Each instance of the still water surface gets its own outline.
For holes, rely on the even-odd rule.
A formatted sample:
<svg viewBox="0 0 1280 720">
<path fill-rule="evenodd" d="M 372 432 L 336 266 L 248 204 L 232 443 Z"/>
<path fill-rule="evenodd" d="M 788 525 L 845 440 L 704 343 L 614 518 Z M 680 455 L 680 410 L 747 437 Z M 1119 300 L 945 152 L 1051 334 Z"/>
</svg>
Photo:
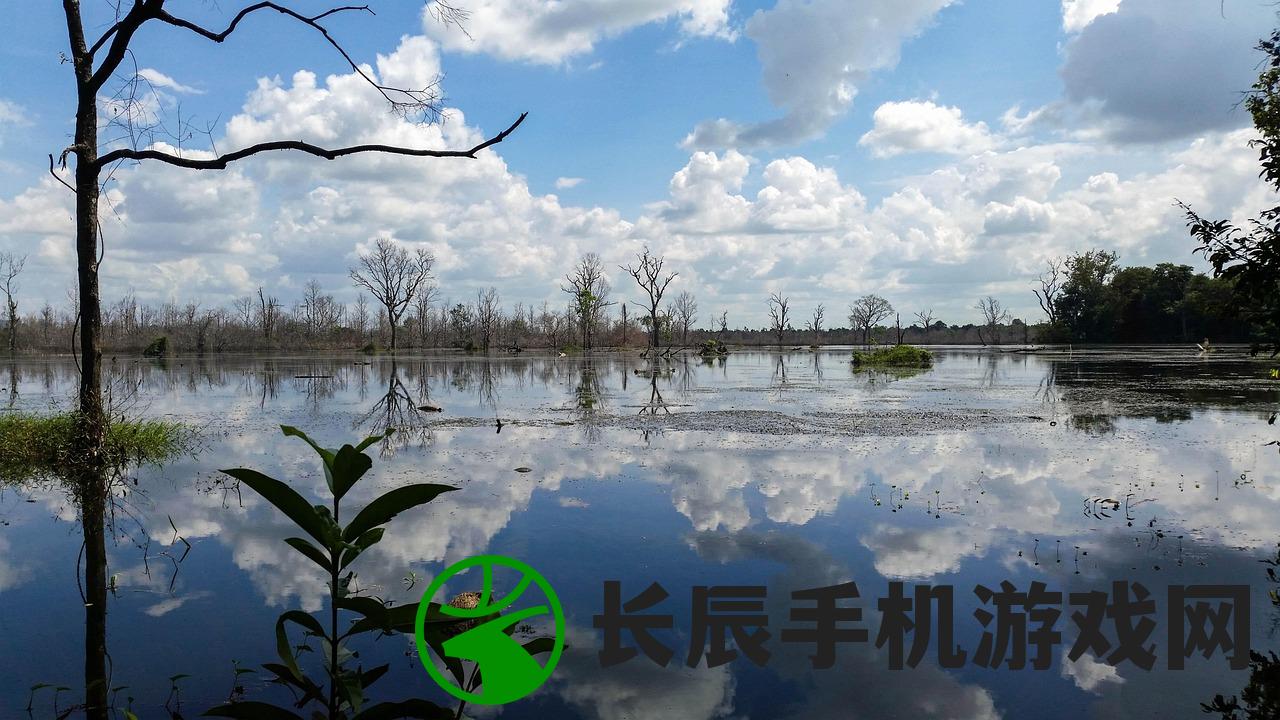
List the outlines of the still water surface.
<svg viewBox="0 0 1280 720">
<path fill-rule="evenodd" d="M 412 603 L 445 565 L 479 553 L 500 553 L 525 560 L 552 582 L 566 610 L 570 645 L 551 681 L 529 700 L 475 716 L 583 718 L 957 718 L 1202 717 L 1199 705 L 1217 693 L 1238 694 L 1248 674 L 1230 670 L 1221 654 L 1176 673 L 1165 669 L 1165 589 L 1171 584 L 1250 584 L 1254 648 L 1280 647 L 1261 560 L 1275 555 L 1280 535 L 1280 456 L 1268 417 L 1280 404 L 1268 364 L 1228 350 L 1205 358 L 1180 350 L 1137 349 L 1027 355 L 943 349 L 933 370 L 908 376 L 852 372 L 844 348 L 812 353 L 737 352 L 722 361 L 673 361 L 656 374 L 639 358 L 317 357 L 176 358 L 164 364 L 121 358 L 112 365 L 117 403 L 132 413 L 178 419 L 201 428 L 201 451 L 161 468 L 139 468 L 118 501 L 109 553 L 114 589 L 108 617 L 112 683 L 143 717 L 158 717 L 178 673 L 182 714 L 190 717 L 225 699 L 233 684 L 233 661 L 250 668 L 275 659 L 273 621 L 286 608 L 321 609 L 326 579 L 280 541 L 296 533 L 266 502 L 221 480 L 218 467 L 250 467 L 284 479 L 318 501 L 325 481 L 309 448 L 278 433 L 280 423 L 298 426 L 329 446 L 397 427 L 351 504 L 357 505 L 400 483 L 443 482 L 462 488 L 393 522 L 384 541 L 360 559 L 359 586 L 396 603 Z M 1042 581 L 1062 592 L 1109 590 L 1112 580 L 1138 581 L 1153 590 L 1159 611 L 1154 671 L 1062 657 L 1075 635 L 1068 611 L 1058 623 L 1066 638 L 1049 671 L 938 668 L 931 652 L 918 668 L 894 671 L 873 643 L 842 646 L 835 668 L 812 670 L 807 646 L 778 643 L 777 629 L 788 626 L 789 592 L 853 581 L 862 589 L 865 625 L 875 640 L 880 616 L 874 605 L 892 580 L 956 586 L 956 640 L 972 652 L 979 640 L 974 585 Z M 66 492 L 48 484 L 0 489 L 0 718 L 24 716 L 28 690 L 35 682 L 81 687 L 84 608 L 77 585 L 78 527 Z M 727 666 L 687 668 L 691 588 L 695 585 L 767 585 L 772 657 L 763 669 L 741 658 Z M 601 611 L 604 580 L 621 580 L 625 599 L 657 580 L 669 591 L 676 630 L 660 635 L 678 659 L 663 669 L 640 657 L 621 667 L 601 669 L 592 617 Z M 77 376 L 69 359 L 0 364 L 0 405 L 33 411 L 68 406 Z M 409 639 L 395 636 L 363 650 L 393 669 L 375 688 L 380 700 L 419 695 L 446 702 L 422 669 Z M 251 674 L 241 678 L 250 699 L 283 699 Z M 35 717 L 54 716 L 48 701 Z"/>
</svg>

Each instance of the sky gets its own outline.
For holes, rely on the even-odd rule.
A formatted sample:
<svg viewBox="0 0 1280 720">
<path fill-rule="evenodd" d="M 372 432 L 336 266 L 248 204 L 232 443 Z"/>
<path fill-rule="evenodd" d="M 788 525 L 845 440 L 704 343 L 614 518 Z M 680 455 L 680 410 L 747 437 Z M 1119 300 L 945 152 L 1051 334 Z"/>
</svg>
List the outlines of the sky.
<svg viewBox="0 0 1280 720">
<path fill-rule="evenodd" d="M 619 269 L 647 245 L 680 274 L 669 292 L 690 291 L 698 298 L 700 327 L 726 311 L 730 327 L 764 326 L 770 292 L 790 296 L 798 327 L 821 302 L 829 325 L 842 325 L 850 302 L 869 292 L 889 298 L 907 322 L 925 307 L 950 325 L 978 321 L 977 298 L 993 294 L 1024 320 L 1043 319 L 1030 288 L 1047 260 L 1094 247 L 1115 250 L 1124 264 L 1184 263 L 1206 270 L 1175 201 L 1184 200 L 1206 216 L 1246 219 L 1278 200 L 1260 180 L 1249 119 L 1239 104 L 1262 59 L 1253 46 L 1276 25 L 1275 7 L 1257 0 L 566 0 L 460 0 L 470 15 L 463 30 L 442 24 L 418 0 L 369 0 L 375 14 L 347 13 L 328 18 L 326 26 L 356 61 L 386 84 L 419 87 L 439 76 L 449 110 L 440 124 L 423 125 L 398 117 L 315 31 L 273 14 L 255 13 L 222 45 L 164 24 L 143 27 L 126 71 L 147 79 L 143 107 L 169 129 L 185 122 L 202 132 L 155 136 L 159 148 L 198 157 L 270 139 L 304 139 L 327 147 L 375 141 L 434 148 L 467 148 L 528 112 L 528 120 L 504 142 L 474 159 L 418 159 L 365 155 L 330 161 L 282 153 L 248 159 L 222 171 L 192 171 L 156 164 L 122 165 L 111 176 L 102 217 L 104 297 L 224 306 L 263 287 L 289 305 L 313 278 L 345 303 L 357 299 L 347 271 L 380 236 L 432 251 L 442 300 L 467 302 L 491 285 L 505 304 L 564 304 L 563 277 L 584 252 L 597 252 L 610 270 L 615 300 L 640 300 L 635 283 Z M 35 313 L 45 301 L 64 308 L 75 277 L 71 194 L 48 173 L 48 158 L 70 144 L 75 92 L 60 3 L 2 0 L 15 22 L 0 50 L 0 250 L 28 256 L 18 295 L 21 312 Z M 169 11 L 209 27 L 224 27 L 241 3 L 169 0 Z M 84 0 L 87 34 L 96 38 L 113 18 L 108 0 Z M 330 3 L 296 0 L 299 11 L 321 13 Z"/>
</svg>

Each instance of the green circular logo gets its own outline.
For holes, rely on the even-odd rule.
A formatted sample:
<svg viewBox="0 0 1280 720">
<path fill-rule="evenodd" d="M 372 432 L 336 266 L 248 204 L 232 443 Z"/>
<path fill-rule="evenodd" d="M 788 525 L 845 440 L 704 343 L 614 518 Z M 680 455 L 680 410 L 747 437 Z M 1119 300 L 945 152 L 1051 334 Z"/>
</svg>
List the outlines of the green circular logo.
<svg viewBox="0 0 1280 720">
<path fill-rule="evenodd" d="M 463 560 L 448 567 L 434 579 L 420 600 L 415 619 L 415 641 L 420 660 L 433 680 L 453 697 L 473 704 L 500 705 L 518 700 L 534 692 L 549 678 L 560 658 L 564 647 L 565 621 L 562 607 L 556 594 L 544 577 L 524 562 L 499 555 L 480 555 Z M 483 584 L 480 593 L 465 593 L 466 601 L 432 606 L 433 599 L 447 581 L 466 570 L 478 567 L 483 573 Z M 554 619 L 555 638 L 538 637 L 522 642 L 513 635 L 517 627 L 529 620 L 548 614 Z M 493 597 L 494 568 L 505 568 L 520 575 L 515 587 L 500 598 Z M 547 602 L 503 614 L 529 590 L 535 584 Z M 473 662 L 479 672 L 466 673 L 461 661 Z M 432 652 L 441 658 L 448 672 L 442 672 L 432 658 Z M 540 664 L 534 656 L 550 652 L 545 664 Z M 481 677 L 478 690 L 471 684 Z"/>
</svg>

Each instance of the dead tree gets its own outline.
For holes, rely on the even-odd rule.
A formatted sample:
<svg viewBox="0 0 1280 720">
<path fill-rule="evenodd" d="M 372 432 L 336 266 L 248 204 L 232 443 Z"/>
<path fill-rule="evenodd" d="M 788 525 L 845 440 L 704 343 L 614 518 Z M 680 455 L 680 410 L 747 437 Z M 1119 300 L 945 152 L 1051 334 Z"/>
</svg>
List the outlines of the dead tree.
<svg viewBox="0 0 1280 720">
<path fill-rule="evenodd" d="M 79 445 L 81 514 L 84 527 L 85 559 L 86 613 L 86 715 L 92 720 L 108 717 L 105 651 L 106 562 L 104 520 L 107 495 L 104 450 L 106 415 L 103 403 L 101 355 L 102 315 L 99 275 L 102 249 L 99 240 L 99 205 L 103 184 L 120 162 L 152 161 L 195 170 L 223 169 L 232 163 L 272 151 L 294 151 L 330 160 L 360 153 L 382 153 L 406 156 L 474 158 L 483 150 L 504 140 L 525 119 L 523 113 L 508 129 L 469 148 L 453 150 L 423 149 L 376 143 L 326 148 L 300 139 L 271 140 L 226 152 L 185 156 L 151 144 L 134 142 L 101 153 L 99 134 L 103 102 L 113 102 L 104 88 L 133 56 L 131 44 L 143 26 L 172 30 L 192 39 L 223 43 L 249 20 L 272 13 L 317 34 L 334 49 L 348 67 L 379 92 L 393 110 L 405 117 L 425 122 L 437 119 L 442 108 L 436 80 L 419 89 L 394 87 L 383 84 L 357 63 L 331 34 L 327 23 L 340 15 L 371 11 L 363 5 L 338 7 L 308 15 L 271 0 L 253 3 L 238 11 L 223 30 L 212 30 L 169 12 L 165 0 L 115 1 L 116 18 L 95 41 L 87 39 L 80 0 L 62 0 L 76 100 L 73 142 L 56 157 L 49 155 L 50 172 L 75 193 L 75 209 L 80 368 L 77 439 Z M 68 183 L 56 170 L 74 156 L 74 182 Z M 123 114 L 128 117 L 137 112 L 136 104 Z M 337 707 L 331 699 L 330 715 Z"/>
<path fill-rule="evenodd" d="M 811 321 L 809 323 L 809 329 L 813 334 L 813 343 L 817 346 L 822 330 L 822 325 L 825 313 L 825 308 L 823 304 L 818 304 L 814 309 Z"/>
<path fill-rule="evenodd" d="M 0 253 L 0 282 L 4 283 L 0 289 L 4 291 L 7 313 L 7 347 L 10 355 L 16 354 L 17 345 L 17 331 L 19 319 L 17 312 L 17 303 L 14 297 L 17 290 L 16 279 L 25 266 L 26 255 L 19 257 L 10 253 Z"/>
<path fill-rule="evenodd" d="M 397 331 L 402 317 L 413 301 L 421 293 L 434 294 L 435 290 L 430 281 L 434 258 L 429 251 L 419 248 L 411 255 L 407 249 L 388 237 L 381 237 L 376 240 L 374 248 L 370 252 L 359 255 L 359 267 L 349 269 L 350 277 L 356 285 L 369 291 L 385 310 L 390 332 L 390 347 L 393 352 L 397 347 Z"/>
<path fill-rule="evenodd" d="M 885 319 L 894 312 L 892 305 L 885 299 L 872 293 L 858 299 L 850 308 L 849 319 L 852 327 L 860 332 L 863 346 L 870 345 L 870 331 L 877 326 L 880 321 Z"/>
<path fill-rule="evenodd" d="M 789 299 L 779 292 L 775 292 L 770 295 L 768 302 L 770 319 L 770 328 L 776 338 L 778 346 L 782 346 L 784 333 L 790 326 L 789 314 Z"/>
<path fill-rule="evenodd" d="M 1058 320 L 1057 305 L 1058 301 L 1066 275 L 1063 261 L 1056 259 L 1050 259 L 1047 263 L 1047 269 L 1038 276 L 1037 280 L 1040 286 L 1038 289 L 1032 289 L 1042 310 L 1045 314 L 1050 325 L 1056 325 Z"/>
<path fill-rule="evenodd" d="M 682 291 L 677 297 L 670 311 L 674 324 L 681 330 L 681 345 L 688 345 L 689 330 L 696 321 L 697 317 L 697 304 L 694 295 L 687 291 Z"/>
<path fill-rule="evenodd" d="M 1000 301 L 992 296 L 988 296 L 980 299 L 974 307 L 980 311 L 983 317 L 983 323 L 991 337 L 992 342 L 996 345 L 1000 345 L 1000 335 L 999 326 L 1009 320 L 1010 314 Z M 982 337 L 981 328 L 979 328 L 979 339 L 985 345 L 987 340 Z"/>
<path fill-rule="evenodd" d="M 915 313 L 915 317 L 918 318 L 922 325 L 924 333 L 924 339 L 927 340 L 930 328 L 933 323 L 936 319 L 932 309 L 930 308 Z"/>
<path fill-rule="evenodd" d="M 673 272 L 663 276 L 664 257 L 652 254 L 646 246 L 638 256 L 638 265 L 628 265 L 621 268 L 633 277 L 647 297 L 645 305 L 649 313 L 650 351 L 655 353 L 660 346 L 660 333 L 662 324 L 660 310 L 662 298 L 669 284 L 678 276 Z"/>
</svg>

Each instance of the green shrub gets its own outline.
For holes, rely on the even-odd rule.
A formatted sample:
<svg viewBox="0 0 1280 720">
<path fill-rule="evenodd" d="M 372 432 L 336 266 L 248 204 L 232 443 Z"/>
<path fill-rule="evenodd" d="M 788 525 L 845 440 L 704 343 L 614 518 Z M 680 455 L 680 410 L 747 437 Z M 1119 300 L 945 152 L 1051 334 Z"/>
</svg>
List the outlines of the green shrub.
<svg viewBox="0 0 1280 720">
<path fill-rule="evenodd" d="M 698 351 L 700 355 L 708 356 L 728 355 L 728 349 L 723 342 L 717 339 L 708 339 L 702 343 Z"/>
<path fill-rule="evenodd" d="M 153 340 L 143 351 L 143 357 L 162 357 L 168 355 L 169 351 L 169 344 L 166 336 L 162 336 Z"/>
<path fill-rule="evenodd" d="M 924 368 L 931 367 L 933 363 L 933 354 L 927 350 L 909 345 L 897 345 L 890 347 L 877 349 L 869 352 L 854 351 L 851 362 L 856 367 L 891 367 Z"/>
</svg>

